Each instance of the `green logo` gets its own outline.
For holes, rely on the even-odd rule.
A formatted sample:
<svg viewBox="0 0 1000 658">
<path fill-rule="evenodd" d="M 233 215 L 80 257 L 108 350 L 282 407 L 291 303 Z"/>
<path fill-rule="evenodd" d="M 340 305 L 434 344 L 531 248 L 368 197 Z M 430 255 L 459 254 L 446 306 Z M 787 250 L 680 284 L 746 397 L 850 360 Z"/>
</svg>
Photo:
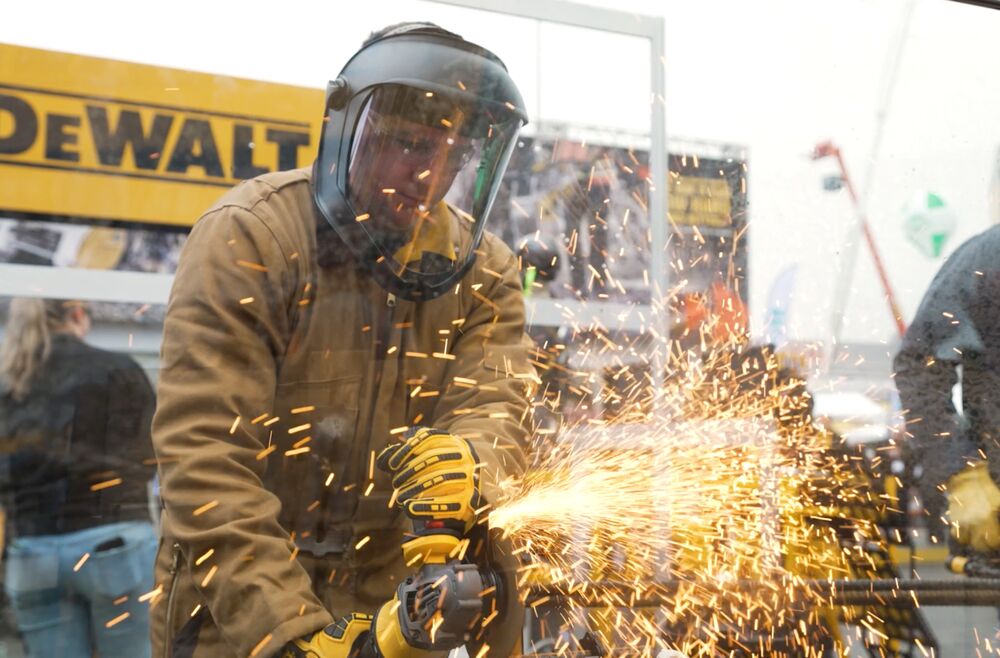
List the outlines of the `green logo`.
<svg viewBox="0 0 1000 658">
<path fill-rule="evenodd" d="M 905 215 L 904 232 L 907 238 L 921 253 L 930 258 L 940 258 L 949 239 L 953 233 L 957 223 L 953 213 L 938 194 L 926 191 L 920 191 L 915 193 L 905 207 Z"/>
</svg>

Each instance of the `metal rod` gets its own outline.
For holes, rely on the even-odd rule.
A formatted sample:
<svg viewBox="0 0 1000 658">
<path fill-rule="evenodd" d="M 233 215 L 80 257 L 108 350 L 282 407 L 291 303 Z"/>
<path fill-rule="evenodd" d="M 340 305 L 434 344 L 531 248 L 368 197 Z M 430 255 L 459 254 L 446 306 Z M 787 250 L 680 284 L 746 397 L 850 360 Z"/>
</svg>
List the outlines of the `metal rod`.
<svg viewBox="0 0 1000 658">
<path fill-rule="evenodd" d="M 1000 606 L 1000 578 L 969 578 L 949 580 L 911 580 L 907 579 L 861 580 L 806 580 L 782 582 L 774 581 L 742 581 L 722 586 L 676 580 L 658 582 L 653 587 L 639 588 L 621 583 L 596 583 L 587 587 L 585 591 L 562 592 L 541 588 L 531 590 L 527 603 L 538 605 L 547 601 L 555 603 L 573 603 L 587 607 L 615 607 L 644 608 L 668 606 L 681 587 L 694 587 L 699 593 L 716 594 L 768 591 L 789 601 L 789 605 L 802 604 L 815 605 L 817 600 L 835 606 L 855 605 L 912 608 L 928 606 Z"/>
</svg>

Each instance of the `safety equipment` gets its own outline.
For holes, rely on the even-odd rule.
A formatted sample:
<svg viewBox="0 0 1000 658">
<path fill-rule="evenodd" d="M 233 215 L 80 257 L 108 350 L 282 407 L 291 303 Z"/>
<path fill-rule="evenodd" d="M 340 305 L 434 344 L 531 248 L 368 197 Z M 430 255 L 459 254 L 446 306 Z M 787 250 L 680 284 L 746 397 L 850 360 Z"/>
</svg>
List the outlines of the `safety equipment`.
<svg viewBox="0 0 1000 658">
<path fill-rule="evenodd" d="M 363 613 L 352 613 L 308 637 L 295 640 L 285 645 L 280 658 L 346 658 L 352 656 L 359 658 L 372 658 L 377 655 L 372 650 L 370 633 L 373 617 Z"/>
<path fill-rule="evenodd" d="M 990 476 L 985 462 L 977 462 L 963 470 L 949 479 L 947 488 L 948 504 L 948 515 L 953 535 L 958 542 L 980 552 L 992 551 L 1000 549 L 1000 490 Z"/>
<path fill-rule="evenodd" d="M 482 638 L 482 625 L 518 606 L 509 599 L 516 591 L 491 564 L 490 536 L 484 527 L 475 525 L 476 511 L 482 500 L 478 487 L 477 456 L 467 440 L 438 429 L 419 426 L 407 432 L 402 442 L 385 448 L 378 456 L 377 465 L 391 474 L 397 502 L 413 521 L 413 538 L 402 544 L 404 562 L 420 567 L 418 574 L 401 584 L 396 595 L 398 605 L 390 606 L 389 610 L 400 610 L 394 622 L 383 607 L 378 614 L 375 626 L 379 647 L 452 648 L 474 638 Z M 472 554 L 486 559 L 481 565 L 470 562 Z M 488 544 L 470 549 L 473 540 Z"/>
<path fill-rule="evenodd" d="M 493 572 L 481 572 L 476 565 L 452 559 L 444 563 L 423 565 L 416 576 L 409 578 L 400 585 L 393 601 L 379 608 L 373 626 L 373 631 L 380 653 L 388 658 L 421 655 L 413 649 L 441 651 L 457 648 L 479 633 L 481 624 L 495 607 L 497 592 L 501 589 L 493 579 Z"/>
<path fill-rule="evenodd" d="M 442 652 L 454 649 L 480 634 L 481 625 L 499 614 L 498 604 L 507 603 L 511 588 L 491 569 L 464 562 L 452 555 L 447 543 L 431 542 L 424 547 L 431 547 L 419 556 L 423 561 L 417 574 L 408 578 L 399 586 L 393 599 L 379 608 L 374 615 L 353 613 L 308 637 L 290 642 L 283 651 L 281 658 L 426 658 L 430 651 Z"/>
<path fill-rule="evenodd" d="M 404 562 L 419 567 L 418 575 L 404 582 L 396 592 L 400 610 L 411 611 L 398 621 L 407 645 L 425 648 L 432 642 L 437 649 L 447 643 L 471 642 L 486 645 L 483 635 L 507 625 L 523 610 L 514 581 L 514 570 L 497 562 L 502 553 L 493 545 L 494 537 L 485 525 L 476 524 L 477 510 L 482 502 L 478 478 L 478 458 L 470 444 L 462 438 L 434 428 L 420 427 L 409 430 L 401 443 L 385 448 L 376 460 L 380 468 L 392 474 L 398 502 L 413 521 L 413 538 L 402 544 Z M 379 621 L 376 628 L 386 627 Z"/>
<path fill-rule="evenodd" d="M 393 599 L 379 608 L 373 616 L 355 612 L 311 635 L 288 643 L 283 650 L 280 658 L 408 658 L 425 658 L 430 651 L 443 652 L 459 647 L 478 631 L 476 623 L 485 619 L 491 610 L 495 609 L 496 583 L 480 574 L 477 566 L 453 561 L 446 564 L 424 565 L 417 574 L 401 583 Z"/>
<path fill-rule="evenodd" d="M 337 79 L 329 84 L 323 132 L 314 171 L 314 199 L 319 210 L 355 258 L 384 289 L 406 300 L 432 299 L 453 288 L 473 264 L 489 212 L 521 127 L 528 122 L 522 97 L 502 62 L 492 53 L 439 28 L 417 24 L 387 34 L 365 45 L 345 66 Z"/>
<path fill-rule="evenodd" d="M 444 535 L 457 539 L 465 535 L 475 523 L 477 510 L 483 505 L 479 488 L 478 459 L 471 445 L 464 439 L 434 428 L 419 427 L 410 430 L 405 436 L 403 442 L 386 447 L 377 458 L 378 467 L 393 475 L 392 484 L 397 493 L 397 502 L 414 522 L 414 533 L 418 538 L 425 535 Z M 408 550 L 404 544 L 404 554 Z"/>
</svg>

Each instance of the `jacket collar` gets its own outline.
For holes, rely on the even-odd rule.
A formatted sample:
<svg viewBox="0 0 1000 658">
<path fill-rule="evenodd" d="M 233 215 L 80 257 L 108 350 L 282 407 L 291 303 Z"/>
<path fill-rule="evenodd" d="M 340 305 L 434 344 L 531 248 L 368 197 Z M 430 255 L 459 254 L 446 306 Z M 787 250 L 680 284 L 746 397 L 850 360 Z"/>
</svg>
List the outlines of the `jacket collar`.
<svg viewBox="0 0 1000 658">
<path fill-rule="evenodd" d="M 313 212 L 316 235 L 316 244 L 317 264 L 322 268 L 334 268 L 353 264 L 359 272 L 363 270 L 355 261 L 348 247 L 343 242 L 335 230 L 323 216 L 316 204 L 312 194 L 310 194 L 310 201 Z"/>
</svg>

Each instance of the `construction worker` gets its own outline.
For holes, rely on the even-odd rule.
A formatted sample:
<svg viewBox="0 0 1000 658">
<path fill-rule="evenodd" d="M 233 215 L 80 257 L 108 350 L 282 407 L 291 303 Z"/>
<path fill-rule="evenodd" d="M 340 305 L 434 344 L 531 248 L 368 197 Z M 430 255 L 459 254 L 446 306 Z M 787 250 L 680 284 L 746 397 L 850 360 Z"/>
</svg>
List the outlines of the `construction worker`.
<svg viewBox="0 0 1000 658">
<path fill-rule="evenodd" d="M 270 174 L 237 185 L 199 219 L 184 247 L 166 315 L 154 437 L 162 489 L 164 531 L 155 573 L 162 588 L 152 610 L 154 655 L 202 657 L 336 656 L 371 650 L 395 658 L 405 645 L 388 652 L 381 639 L 400 630 L 379 625 L 396 619 L 394 593 L 416 566 L 405 563 L 400 545 L 431 527 L 455 540 L 473 529 L 500 479 L 522 470 L 532 372 L 515 256 L 483 226 L 520 128 L 527 120 L 517 88 L 496 55 L 432 24 L 407 22 L 374 33 L 329 86 L 321 141 L 313 168 Z M 511 602 L 502 602 L 485 632 L 473 633 L 470 655 L 507 655 L 513 648 L 520 622 Z M 356 643 L 343 643 L 344 631 L 359 631 Z M 426 649 L 445 651 L 457 645 L 432 642 Z"/>
<path fill-rule="evenodd" d="M 894 362 L 896 384 L 906 416 L 906 430 L 912 437 L 915 455 L 922 470 L 921 487 L 930 514 L 937 517 L 947 505 L 947 518 L 958 552 L 970 552 L 986 557 L 1000 549 L 1000 416 L 1000 258 L 1000 227 L 994 227 L 965 242 L 947 259 L 926 292 Z M 956 410 L 952 395 L 956 383 L 961 383 L 961 408 Z"/>
</svg>

